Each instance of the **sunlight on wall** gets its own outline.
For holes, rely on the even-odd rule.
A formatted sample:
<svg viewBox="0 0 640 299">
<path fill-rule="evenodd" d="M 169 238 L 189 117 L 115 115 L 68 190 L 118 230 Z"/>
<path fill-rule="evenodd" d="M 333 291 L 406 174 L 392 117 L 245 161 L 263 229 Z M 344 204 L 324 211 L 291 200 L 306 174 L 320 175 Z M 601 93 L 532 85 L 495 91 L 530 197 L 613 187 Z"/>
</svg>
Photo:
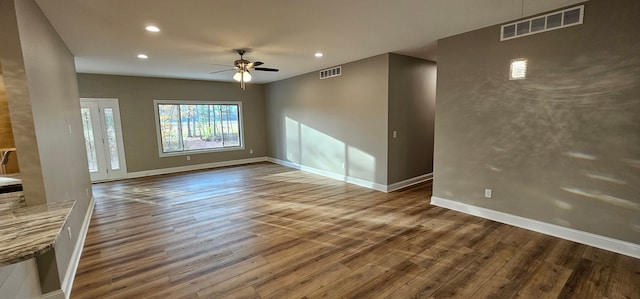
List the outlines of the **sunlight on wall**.
<svg viewBox="0 0 640 299">
<path fill-rule="evenodd" d="M 286 117 L 285 121 L 285 125 L 286 153 L 286 159 L 291 162 L 299 164 L 301 163 L 300 154 L 300 136 L 299 123 L 296 121 Z"/>
<path fill-rule="evenodd" d="M 599 200 L 606 203 L 621 207 L 627 209 L 637 210 L 640 211 L 640 204 L 633 202 L 633 201 L 620 198 L 606 194 L 596 190 L 585 190 L 575 187 L 561 187 L 562 190 L 575 194 Z"/>
<path fill-rule="evenodd" d="M 569 152 L 565 152 L 564 155 L 565 155 L 572 158 L 588 160 L 597 160 L 597 157 L 593 155 L 575 151 L 571 151 Z"/>
<path fill-rule="evenodd" d="M 614 175 L 606 174 L 601 174 L 587 173 L 584 175 L 592 179 L 602 180 L 603 181 L 613 183 L 620 184 L 622 185 L 627 183 L 623 180 L 617 179 Z"/>
<path fill-rule="evenodd" d="M 302 163 L 303 165 L 344 175 L 346 175 L 346 161 L 345 144 L 338 140 L 301 123 L 300 128 L 301 143 Z"/>
<path fill-rule="evenodd" d="M 325 171 L 342 176 L 371 182 L 375 181 L 376 160 L 374 156 L 362 150 L 347 144 L 335 138 L 299 122 L 289 117 L 285 117 L 286 159 L 287 161 L 320 170 Z"/>
<path fill-rule="evenodd" d="M 374 173 L 375 175 L 376 164 L 375 157 L 357 148 L 348 145 L 347 160 L 347 175 L 352 177 L 356 177 L 362 179 L 370 181 L 375 181 Z"/>
</svg>

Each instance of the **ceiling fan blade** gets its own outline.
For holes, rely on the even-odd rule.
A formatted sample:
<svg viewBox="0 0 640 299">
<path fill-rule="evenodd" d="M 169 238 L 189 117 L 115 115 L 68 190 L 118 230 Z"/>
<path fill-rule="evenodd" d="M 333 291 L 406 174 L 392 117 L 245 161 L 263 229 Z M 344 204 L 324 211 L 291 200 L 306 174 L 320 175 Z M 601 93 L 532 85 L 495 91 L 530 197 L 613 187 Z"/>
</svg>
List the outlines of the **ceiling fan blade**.
<svg viewBox="0 0 640 299">
<path fill-rule="evenodd" d="M 209 74 L 212 74 L 224 72 L 228 71 L 235 70 L 235 68 L 229 68 L 231 69 L 218 70 L 220 71 L 209 72 Z"/>
<path fill-rule="evenodd" d="M 232 65 L 224 64 L 220 64 L 212 63 L 210 65 L 218 66 L 233 67 L 235 66 Z"/>
<path fill-rule="evenodd" d="M 271 68 L 256 67 L 255 69 L 254 67 L 255 70 L 260 71 L 277 72 L 279 71 L 279 69 Z"/>
<path fill-rule="evenodd" d="M 261 62 L 257 61 L 258 62 L 252 62 L 246 65 L 247 70 L 248 69 L 251 69 L 255 67 L 256 66 L 258 66 L 263 64 L 265 63 Z"/>
</svg>

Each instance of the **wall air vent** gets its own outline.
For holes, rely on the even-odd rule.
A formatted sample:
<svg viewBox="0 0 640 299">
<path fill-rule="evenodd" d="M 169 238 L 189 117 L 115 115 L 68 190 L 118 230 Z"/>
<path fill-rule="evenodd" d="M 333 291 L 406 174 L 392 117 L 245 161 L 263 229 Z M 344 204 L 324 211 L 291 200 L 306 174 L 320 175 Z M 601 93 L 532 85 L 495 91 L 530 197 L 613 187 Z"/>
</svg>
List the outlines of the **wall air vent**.
<svg viewBox="0 0 640 299">
<path fill-rule="evenodd" d="M 584 9 L 584 5 L 578 6 L 527 19 L 518 21 L 501 26 L 501 41 L 539 33 L 571 26 L 578 25 L 583 23 Z"/>
<path fill-rule="evenodd" d="M 338 67 L 335 67 L 319 71 L 319 75 L 320 79 L 324 79 L 333 77 L 340 76 L 341 74 L 341 66 L 336 66 Z"/>
</svg>

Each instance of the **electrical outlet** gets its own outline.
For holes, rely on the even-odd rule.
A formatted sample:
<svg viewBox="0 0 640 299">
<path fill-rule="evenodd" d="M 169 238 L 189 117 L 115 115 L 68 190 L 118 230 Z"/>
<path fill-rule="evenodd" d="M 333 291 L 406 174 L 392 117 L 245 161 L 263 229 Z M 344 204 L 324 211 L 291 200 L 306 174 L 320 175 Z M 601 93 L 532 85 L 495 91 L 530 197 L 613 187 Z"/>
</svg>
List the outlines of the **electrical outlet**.
<svg viewBox="0 0 640 299">
<path fill-rule="evenodd" d="M 289 151 L 288 155 L 288 159 L 292 159 L 292 155 L 293 156 L 291 151 L 290 153 Z"/>
<path fill-rule="evenodd" d="M 251 148 L 249 151 L 250 154 L 253 154 L 253 150 Z"/>
<path fill-rule="evenodd" d="M 186 157 L 187 162 L 188 161 L 190 161 L 190 157 L 188 154 Z"/>
<path fill-rule="evenodd" d="M 492 196 L 492 189 L 485 189 L 485 193 L 484 194 L 485 198 L 491 198 Z"/>
<path fill-rule="evenodd" d="M 85 191 L 88 198 L 89 195 L 89 189 L 87 188 L 85 188 Z"/>
<path fill-rule="evenodd" d="M 69 227 L 67 228 L 69 239 L 70 241 L 72 239 L 72 235 L 71 228 Z"/>
<path fill-rule="evenodd" d="M 343 161 L 342 165 L 342 169 L 345 169 L 345 164 Z"/>
</svg>

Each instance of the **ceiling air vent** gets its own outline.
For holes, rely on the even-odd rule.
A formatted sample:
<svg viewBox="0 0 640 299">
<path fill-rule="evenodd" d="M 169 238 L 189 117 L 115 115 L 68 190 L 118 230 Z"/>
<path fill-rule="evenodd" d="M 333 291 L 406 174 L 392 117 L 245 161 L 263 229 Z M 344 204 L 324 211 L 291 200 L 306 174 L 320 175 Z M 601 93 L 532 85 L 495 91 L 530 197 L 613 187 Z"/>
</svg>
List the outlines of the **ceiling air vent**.
<svg viewBox="0 0 640 299">
<path fill-rule="evenodd" d="M 581 24 L 583 23 L 584 5 L 570 8 L 540 16 L 518 21 L 501 26 L 501 41 L 543 32 L 562 28 Z"/>
<path fill-rule="evenodd" d="M 338 67 L 335 67 L 319 71 L 319 73 L 320 79 L 324 79 L 333 77 L 340 76 L 341 74 L 341 66 L 336 66 Z"/>
</svg>

